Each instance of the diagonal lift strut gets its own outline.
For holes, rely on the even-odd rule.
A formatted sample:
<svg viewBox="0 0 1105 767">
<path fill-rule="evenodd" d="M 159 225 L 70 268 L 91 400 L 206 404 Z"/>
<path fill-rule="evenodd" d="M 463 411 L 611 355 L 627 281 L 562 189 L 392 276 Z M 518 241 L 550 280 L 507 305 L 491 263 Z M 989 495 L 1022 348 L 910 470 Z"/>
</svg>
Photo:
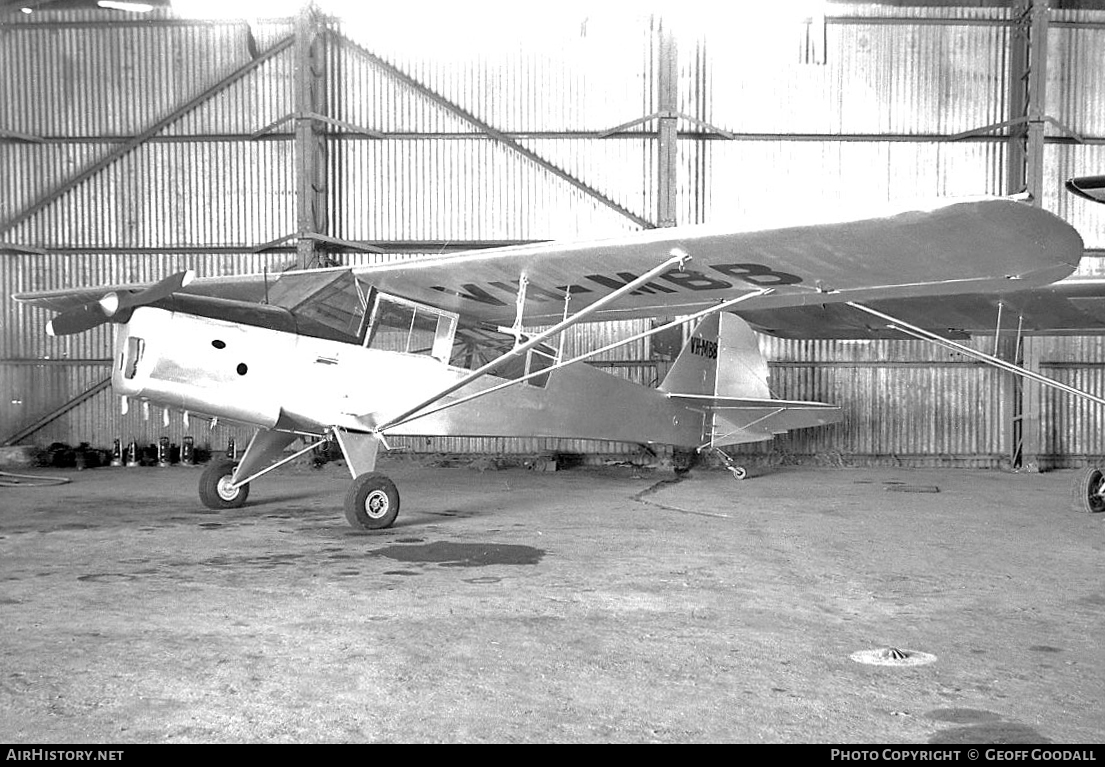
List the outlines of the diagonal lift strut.
<svg viewBox="0 0 1105 767">
<path fill-rule="evenodd" d="M 1105 406 L 1105 399 L 1047 377 L 1014 364 L 943 337 L 936 333 L 924 329 L 856 302 L 846 302 L 849 306 L 886 321 L 890 327 L 915 338 L 933 343 L 953 350 L 997 368 L 1048 387 Z"/>
</svg>

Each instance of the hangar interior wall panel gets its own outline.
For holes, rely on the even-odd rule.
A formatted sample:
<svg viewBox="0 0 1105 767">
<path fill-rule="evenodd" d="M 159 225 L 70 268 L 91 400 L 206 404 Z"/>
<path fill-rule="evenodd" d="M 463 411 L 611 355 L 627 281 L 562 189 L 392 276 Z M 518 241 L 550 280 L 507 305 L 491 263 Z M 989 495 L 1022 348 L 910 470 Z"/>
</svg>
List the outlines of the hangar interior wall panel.
<svg viewBox="0 0 1105 767">
<path fill-rule="evenodd" d="M 1105 136 L 1105 89 L 1101 88 L 1101 78 L 1105 77 L 1105 27 L 1101 26 L 1105 14 L 1100 13 L 1063 11 L 1058 14 L 1049 36 L 1047 101 L 1045 113 L 1052 116 L 1068 129 L 1082 136 Z M 1091 26 L 1073 27 L 1080 19 Z"/>
<path fill-rule="evenodd" d="M 478 138 L 454 140 L 424 139 L 340 142 L 332 150 L 338 175 L 334 182 L 342 188 L 342 206 L 335 212 L 336 236 L 352 240 L 459 240 L 540 239 L 612 236 L 638 229 L 634 222 L 545 169 L 506 147 Z M 642 217 L 648 217 L 655 201 L 650 186 L 651 146 L 644 140 L 629 139 L 614 141 L 525 141 L 521 143 Z"/>
<path fill-rule="evenodd" d="M 1046 189 L 1043 205 L 1075 226 L 1085 241 L 1086 248 L 1099 251 L 1105 247 L 1105 217 L 1100 210 L 1103 206 L 1082 199 L 1069 193 L 1060 186 Z M 1054 144 L 1045 146 L 1045 156 L 1044 173 L 1047 178 L 1068 178 L 1081 175 L 1100 175 L 1105 169 L 1105 144 Z M 1082 269 L 1090 269 L 1099 265 L 1101 256 L 1094 256 L 1083 260 Z"/>
<path fill-rule="evenodd" d="M 1105 455 L 1105 436 L 1102 432 L 1102 406 L 1032 384 L 1027 384 L 1026 395 L 1036 416 L 1027 427 L 1035 429 L 1040 448 L 1040 463 L 1042 468 L 1072 468 L 1100 461 Z M 1105 337 L 1040 337 L 1027 339 L 1026 355 L 1042 373 L 1059 381 L 1100 397 L 1105 397 Z"/>
<path fill-rule="evenodd" d="M 1003 112 L 1005 29 L 997 25 L 902 23 L 871 23 L 855 18 L 846 23 L 826 23 L 823 61 L 803 55 L 798 46 L 800 24 L 723 24 L 705 33 L 707 82 L 702 110 L 705 121 L 734 132 L 780 134 L 954 134 L 1006 119 Z"/>
<path fill-rule="evenodd" d="M 389 27 L 386 19 L 360 27 L 347 22 L 337 26 L 342 37 L 335 43 L 333 100 L 341 119 L 388 133 L 479 132 L 471 123 L 426 96 L 430 91 L 498 130 L 513 133 L 579 131 L 600 132 L 651 113 L 656 108 L 651 68 L 655 63 L 656 26 L 635 22 L 550 31 L 539 28 L 512 27 L 509 36 L 494 28 L 471 40 L 468 29 L 435 46 L 426 27 L 413 27 L 407 22 Z M 377 59 L 405 73 L 421 87 L 415 88 L 392 77 Z"/>
<path fill-rule="evenodd" d="M 294 123 L 277 123 L 297 110 L 294 46 L 252 64 L 296 32 L 290 21 L 112 24 L 104 13 L 65 12 L 0 19 L 0 129 L 47 141 L 0 140 L 0 201 L 0 222 L 43 200 L 43 208 L 1 235 L 0 241 L 47 251 L 0 253 L 0 439 L 106 376 L 111 350 L 106 330 L 58 340 L 44 336 L 45 315 L 13 306 L 12 292 L 71 285 L 151 281 L 183 267 L 210 274 L 281 269 L 296 257 L 291 246 L 260 254 L 250 251 L 297 231 Z M 615 236 L 640 227 L 595 194 L 646 220 L 657 221 L 662 178 L 657 131 L 659 89 L 661 21 L 556 26 L 508 39 L 435 39 L 386 15 L 367 26 L 326 21 L 322 109 L 348 125 L 322 128 L 329 235 L 352 240 L 467 241 Z M 676 170 L 678 223 L 756 222 L 784 207 L 1005 192 L 1006 142 L 993 136 L 950 142 L 948 136 L 1006 120 L 1009 72 L 1007 8 L 835 6 L 822 36 L 803 19 L 782 26 L 731 21 L 697 29 L 677 26 L 679 111 L 697 122 L 681 119 Z M 915 342 L 815 343 L 763 338 L 776 395 L 843 404 L 846 421 L 742 449 L 750 455 L 941 465 L 1001 465 L 1011 453 L 1011 379 Z M 1051 30 L 1047 112 L 1082 135 L 1105 136 L 1104 15 L 1062 12 Z M 95 442 L 184 436 L 178 413 L 163 428 L 160 413 L 118 415 L 118 401 L 105 391 L 45 427 L 33 441 Z M 1061 191 L 1062 178 L 1105 169 L 1102 145 L 1051 142 L 1047 145 L 1045 206 L 1074 222 L 1091 248 L 1105 248 L 1105 216 Z M 588 441 L 411 438 L 400 443 L 413 452 L 587 452 L 637 454 L 638 446 Z M 1053 455 L 1102 454 L 1087 412 L 1049 399 L 1041 403 L 1040 434 Z M 1105 349 L 1067 339 L 1040 348 L 1040 366 L 1093 386 Z M 594 364 L 631 380 L 655 384 L 670 365 L 647 340 L 605 355 Z M 641 331 L 646 324 L 629 322 L 577 327 L 564 340 L 566 355 Z M 349 264 L 419 258 L 421 253 L 334 254 Z M 121 152 L 127 141 L 176 113 L 180 113 L 131 151 Z M 496 138 L 497 133 L 571 177 L 576 185 Z M 50 194 L 101 161 L 101 170 L 51 200 Z M 235 430 L 195 433 L 217 447 Z M 185 111 L 182 107 L 236 74 L 240 75 Z M 1087 262 L 1086 273 L 1105 273 L 1099 258 Z"/>
<path fill-rule="evenodd" d="M 876 141 L 856 142 L 714 141 L 702 149 L 706 154 L 703 217 L 708 224 L 735 220 L 747 224 L 778 218 L 780 210 L 820 206 L 861 208 L 864 203 L 873 205 L 893 200 L 945 196 L 966 196 L 1000 193 L 1004 154 L 1001 146 L 986 143 L 904 142 Z"/>
<path fill-rule="evenodd" d="M 157 143 L 143 145 L 108 165 L 95 178 L 81 184 L 11 231 L 12 241 L 34 242 L 40 248 L 62 250 L 203 247 L 249 247 L 295 232 L 295 184 L 292 146 L 288 143 L 221 141 L 200 143 Z M 22 167 L 45 169 L 45 179 L 12 192 L 11 209 L 21 211 L 84 165 L 107 153 L 101 149 L 94 153 L 52 144 L 25 149 L 12 159 Z"/>
</svg>

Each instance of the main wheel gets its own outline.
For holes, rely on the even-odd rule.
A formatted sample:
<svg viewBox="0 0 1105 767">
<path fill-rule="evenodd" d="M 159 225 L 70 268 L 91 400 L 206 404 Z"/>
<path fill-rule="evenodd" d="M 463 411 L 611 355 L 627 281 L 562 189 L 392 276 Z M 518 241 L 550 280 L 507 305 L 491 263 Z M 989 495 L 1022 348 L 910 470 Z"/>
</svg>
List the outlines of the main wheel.
<svg viewBox="0 0 1105 767">
<path fill-rule="evenodd" d="M 231 487 L 233 474 L 238 464 L 233 461 L 213 461 L 202 473 L 199 484 L 199 498 L 206 508 L 218 510 L 242 507 L 249 495 L 249 484 L 242 485 L 236 488 Z"/>
<path fill-rule="evenodd" d="M 748 474 L 747 469 L 742 466 L 734 466 L 726 466 L 736 480 L 743 480 L 747 478 Z"/>
<path fill-rule="evenodd" d="M 353 527 L 371 530 L 383 529 L 392 526 L 398 514 L 400 505 L 399 494 L 394 484 L 387 476 L 377 473 L 367 473 L 357 477 L 350 487 L 345 498 L 344 509 L 347 520 Z"/>
<path fill-rule="evenodd" d="M 1079 472 L 1072 487 L 1074 508 L 1078 511 L 1089 513 L 1097 513 L 1105 511 L 1105 476 L 1099 468 L 1093 467 L 1088 467 Z"/>
</svg>

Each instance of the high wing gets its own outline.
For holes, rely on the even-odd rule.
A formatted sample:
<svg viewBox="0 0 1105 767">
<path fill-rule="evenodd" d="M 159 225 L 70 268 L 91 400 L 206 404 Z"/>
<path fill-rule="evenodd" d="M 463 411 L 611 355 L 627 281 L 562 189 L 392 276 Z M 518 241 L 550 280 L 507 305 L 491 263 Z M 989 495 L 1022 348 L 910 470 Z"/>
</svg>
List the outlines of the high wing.
<svg viewBox="0 0 1105 767">
<path fill-rule="evenodd" d="M 549 323 L 562 318 L 565 292 L 570 294 L 572 312 L 581 310 L 678 253 L 691 256 L 684 268 L 671 270 L 591 317 L 592 321 L 685 314 L 769 287 L 770 295 L 756 296 L 741 307 L 750 312 L 815 307 L 847 301 L 871 301 L 971 294 L 1001 294 L 1046 285 L 1071 274 L 1082 256 L 1083 242 L 1073 227 L 1049 212 L 1006 198 L 988 197 L 860 216 L 819 211 L 740 230 L 700 226 L 645 231 L 613 239 L 571 243 L 554 242 L 353 268 L 360 279 L 382 291 L 453 311 L 471 320 L 508 325 L 516 317 L 516 301 L 523 283 L 527 324 Z M 181 292 L 250 301 L 262 301 L 273 276 L 257 275 L 197 279 Z M 107 292 L 144 287 L 131 285 L 70 289 L 19 294 L 17 300 L 60 312 L 96 300 Z M 754 324 L 767 330 L 778 323 L 760 314 Z M 808 324 L 791 318 L 791 326 Z"/>
<path fill-rule="evenodd" d="M 1072 278 L 1046 286 L 1004 293 L 974 293 L 918 298 L 900 298 L 865 301 L 867 306 L 948 338 L 957 339 L 1013 331 L 1029 335 L 1105 335 L 1105 278 Z M 911 337 L 842 303 L 757 310 L 734 310 L 757 331 L 784 338 L 856 340 L 863 339 L 902 339 Z"/>
</svg>

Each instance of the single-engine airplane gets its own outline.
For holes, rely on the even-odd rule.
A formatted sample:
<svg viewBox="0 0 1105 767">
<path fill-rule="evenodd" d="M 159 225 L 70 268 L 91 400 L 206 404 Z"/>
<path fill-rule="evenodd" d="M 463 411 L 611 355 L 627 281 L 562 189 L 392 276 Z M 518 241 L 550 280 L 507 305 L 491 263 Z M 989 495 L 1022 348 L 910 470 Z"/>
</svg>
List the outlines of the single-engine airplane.
<svg viewBox="0 0 1105 767">
<path fill-rule="evenodd" d="M 47 330 L 60 336 L 116 323 L 112 387 L 123 398 L 251 426 L 257 430 L 239 462 L 213 461 L 200 477 L 199 498 L 209 509 L 239 508 L 259 477 L 329 441 L 338 444 L 353 478 L 344 503 L 345 516 L 354 527 L 379 530 L 395 523 L 401 500 L 392 480 L 375 471 L 378 451 L 390 435 L 563 437 L 671 445 L 691 454 L 841 420 L 837 405 L 774 398 L 755 332 L 802 338 L 923 338 L 1105 405 L 1105 401 L 960 344 L 956 340 L 1001 329 L 1002 311 L 1016 317 L 1018 333 L 1105 332 L 1101 282 L 1067 281 L 1084 252 L 1079 233 L 1058 217 L 1015 198 L 984 196 L 849 217 L 827 214 L 742 229 L 696 226 L 644 231 L 609 240 L 516 246 L 389 264 L 283 272 L 274 282 L 267 274 L 194 279 L 192 272 L 177 273 L 153 285 L 89 287 L 18 294 L 18 301 L 57 311 Z M 686 322 L 697 323 L 659 388 L 644 387 L 578 363 L 617 346 Z M 643 317 L 679 318 L 622 341 L 567 360 L 553 339 L 578 322 Z M 1081 496 L 1088 510 L 1105 510 L 1105 481 L 1097 470 L 1082 480 Z M 1105 176 L 1068 181 L 1071 191 L 1099 202 L 1105 200 Z M 300 437 L 307 447 L 287 450 Z M 745 470 L 729 463 L 738 479 Z"/>
</svg>

